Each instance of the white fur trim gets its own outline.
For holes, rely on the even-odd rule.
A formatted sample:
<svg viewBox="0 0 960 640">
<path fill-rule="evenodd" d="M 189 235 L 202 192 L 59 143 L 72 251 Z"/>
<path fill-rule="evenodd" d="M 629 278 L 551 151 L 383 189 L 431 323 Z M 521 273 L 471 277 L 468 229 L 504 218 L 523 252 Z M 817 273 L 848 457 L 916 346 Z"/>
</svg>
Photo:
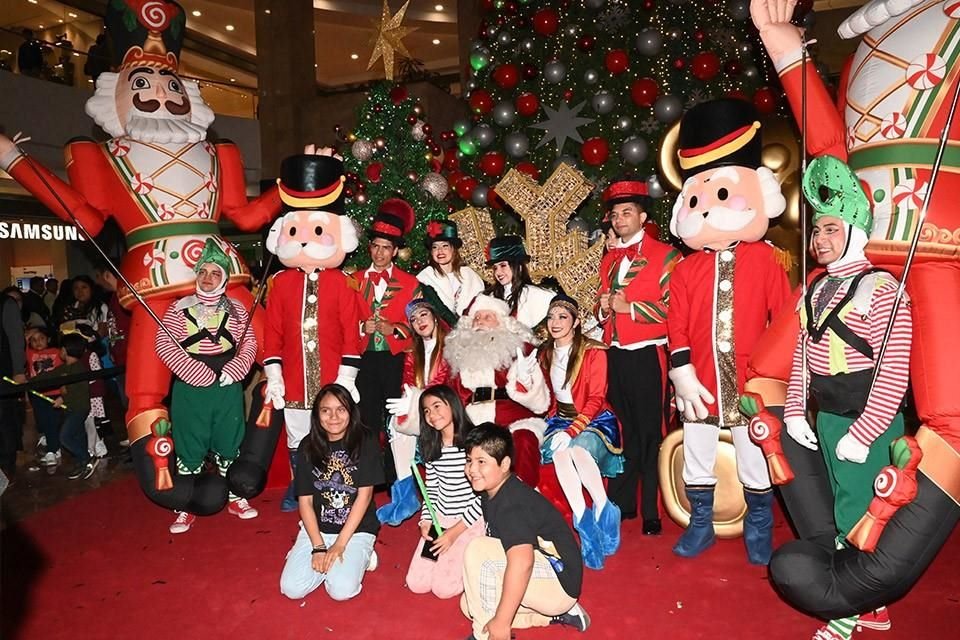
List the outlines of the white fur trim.
<svg viewBox="0 0 960 640">
<path fill-rule="evenodd" d="M 496 402 L 492 401 L 490 402 L 472 403 L 466 406 L 466 411 L 472 422 L 477 425 L 487 422 L 496 423 Z"/>
<path fill-rule="evenodd" d="M 476 313 L 481 310 L 492 311 L 498 315 L 501 319 L 510 316 L 510 309 L 506 302 L 492 296 L 485 294 L 481 294 L 476 296 L 471 306 L 467 317 L 472 320 Z"/>
<path fill-rule="evenodd" d="M 395 428 L 398 433 L 410 436 L 418 436 L 421 428 L 420 421 L 419 403 L 422 393 L 422 389 L 415 389 L 410 398 L 410 402 L 407 415 L 402 423 L 398 420 L 395 420 Z"/>
<path fill-rule="evenodd" d="M 509 425 L 509 431 L 513 433 L 520 430 L 525 430 L 534 433 L 537 437 L 538 443 L 542 445 L 544 435 L 547 425 L 543 419 L 539 418 L 527 418 L 516 421 Z"/>
</svg>

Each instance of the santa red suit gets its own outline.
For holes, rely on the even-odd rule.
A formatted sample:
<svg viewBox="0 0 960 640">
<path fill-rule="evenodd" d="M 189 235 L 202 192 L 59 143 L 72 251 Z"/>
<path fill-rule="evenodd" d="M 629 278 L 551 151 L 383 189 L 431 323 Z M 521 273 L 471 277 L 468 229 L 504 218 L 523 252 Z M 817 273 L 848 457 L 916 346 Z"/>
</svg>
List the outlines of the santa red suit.
<svg viewBox="0 0 960 640">
<path fill-rule="evenodd" d="M 449 384 L 461 398 L 472 421 L 476 424 L 490 422 L 509 428 L 513 436 L 515 451 L 513 470 L 522 481 L 535 488 L 539 482 L 540 448 L 546 424 L 540 416 L 550 407 L 549 389 L 536 359 L 533 335 L 527 327 L 509 315 L 507 303 L 482 293 L 475 299 L 469 313 L 446 339 L 444 353 L 452 374 Z M 493 328 L 480 327 L 477 315 L 493 313 L 499 326 Z M 522 352 L 523 358 L 517 358 L 517 349 Z"/>
</svg>

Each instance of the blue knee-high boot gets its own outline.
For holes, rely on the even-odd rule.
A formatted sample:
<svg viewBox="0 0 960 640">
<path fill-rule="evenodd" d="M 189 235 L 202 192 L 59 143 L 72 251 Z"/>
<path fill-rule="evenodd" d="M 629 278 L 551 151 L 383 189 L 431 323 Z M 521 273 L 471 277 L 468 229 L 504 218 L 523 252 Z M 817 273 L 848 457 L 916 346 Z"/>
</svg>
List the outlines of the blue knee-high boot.
<svg viewBox="0 0 960 640">
<path fill-rule="evenodd" d="M 747 506 L 747 514 L 744 521 L 744 540 L 749 562 L 753 564 L 762 565 L 769 564 L 772 553 L 772 538 L 773 518 L 772 514 L 773 494 L 772 488 L 759 492 L 744 489 L 744 495 Z"/>
<path fill-rule="evenodd" d="M 295 489 L 296 465 L 297 453 L 297 449 L 288 449 L 288 455 L 293 477 L 282 499 L 281 508 L 281 512 L 293 512 L 298 510 L 298 501 Z"/>
<path fill-rule="evenodd" d="M 598 517 L 597 523 L 601 536 L 601 549 L 604 556 L 609 556 L 614 554 L 618 550 L 621 540 L 620 527 L 621 529 L 621 511 L 613 502 L 608 499 L 604 507 L 601 511 Z"/>
<path fill-rule="evenodd" d="M 573 520 L 574 528 L 579 533 L 583 561 L 584 565 L 591 569 L 598 570 L 604 567 L 604 556 L 601 545 L 601 533 L 599 529 L 592 509 L 587 508 L 579 520 L 574 514 Z"/>
<path fill-rule="evenodd" d="M 699 487 L 695 488 L 687 487 L 685 492 L 691 506 L 691 516 L 689 525 L 674 547 L 673 552 L 677 555 L 689 558 L 695 557 L 713 545 L 716 539 L 713 522 L 714 487 Z"/>
<path fill-rule="evenodd" d="M 395 481 L 390 488 L 391 501 L 376 510 L 377 517 L 381 523 L 393 526 L 397 526 L 420 510 L 420 503 L 415 485 L 415 479 L 411 475 L 403 479 Z"/>
</svg>

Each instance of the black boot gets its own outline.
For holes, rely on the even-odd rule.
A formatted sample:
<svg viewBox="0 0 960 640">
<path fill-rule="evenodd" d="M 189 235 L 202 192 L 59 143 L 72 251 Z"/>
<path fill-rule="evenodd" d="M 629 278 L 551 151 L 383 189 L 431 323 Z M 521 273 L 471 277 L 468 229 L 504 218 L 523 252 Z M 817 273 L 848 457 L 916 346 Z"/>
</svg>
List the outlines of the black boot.
<svg viewBox="0 0 960 640">
<path fill-rule="evenodd" d="M 690 558 L 697 556 L 714 544 L 716 539 L 713 522 L 714 487 L 686 487 L 685 492 L 691 506 L 691 516 L 689 525 L 674 547 L 673 552 L 680 556 Z"/>
</svg>

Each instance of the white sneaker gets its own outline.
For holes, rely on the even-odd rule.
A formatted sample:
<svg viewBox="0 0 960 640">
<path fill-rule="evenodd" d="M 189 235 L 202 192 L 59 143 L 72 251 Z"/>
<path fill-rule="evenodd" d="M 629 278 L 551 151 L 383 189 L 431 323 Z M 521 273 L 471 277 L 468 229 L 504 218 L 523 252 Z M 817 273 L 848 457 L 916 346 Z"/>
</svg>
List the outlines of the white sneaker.
<svg viewBox="0 0 960 640">
<path fill-rule="evenodd" d="M 180 534 L 189 531 L 196 520 L 196 516 L 187 512 L 177 511 L 177 517 L 174 523 L 169 526 L 169 532 L 172 534 Z"/>
<path fill-rule="evenodd" d="M 375 571 L 378 567 L 379 562 L 378 561 L 378 555 L 374 549 L 371 554 L 366 570 L 366 571 L 371 572 Z"/>
<path fill-rule="evenodd" d="M 94 447 L 94 455 L 97 457 L 102 457 L 106 456 L 108 452 L 105 444 L 103 440 L 98 438 L 98 439 Z"/>
<path fill-rule="evenodd" d="M 234 515 L 243 520 L 256 518 L 258 516 L 258 512 L 254 507 L 250 506 L 247 500 L 241 497 L 240 499 L 230 502 L 228 506 L 228 513 Z"/>
<path fill-rule="evenodd" d="M 61 461 L 62 455 L 60 451 L 54 452 L 50 451 L 45 454 L 39 459 L 39 464 L 43 466 L 52 466 L 59 465 Z"/>
</svg>

